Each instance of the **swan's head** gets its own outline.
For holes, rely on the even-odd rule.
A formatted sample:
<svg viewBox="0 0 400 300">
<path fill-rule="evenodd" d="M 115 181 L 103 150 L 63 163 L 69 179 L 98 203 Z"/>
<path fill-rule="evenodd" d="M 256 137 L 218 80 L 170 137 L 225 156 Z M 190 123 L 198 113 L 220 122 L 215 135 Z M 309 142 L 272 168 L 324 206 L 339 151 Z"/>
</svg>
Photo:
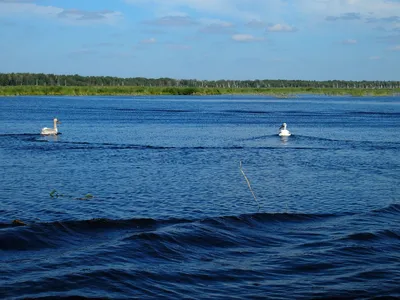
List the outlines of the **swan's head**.
<svg viewBox="0 0 400 300">
<path fill-rule="evenodd" d="M 288 125 L 285 123 L 283 123 L 282 126 L 286 127 Z"/>
<path fill-rule="evenodd" d="M 61 122 L 56 118 L 53 119 L 53 120 L 55 123 L 60 124 Z"/>
</svg>

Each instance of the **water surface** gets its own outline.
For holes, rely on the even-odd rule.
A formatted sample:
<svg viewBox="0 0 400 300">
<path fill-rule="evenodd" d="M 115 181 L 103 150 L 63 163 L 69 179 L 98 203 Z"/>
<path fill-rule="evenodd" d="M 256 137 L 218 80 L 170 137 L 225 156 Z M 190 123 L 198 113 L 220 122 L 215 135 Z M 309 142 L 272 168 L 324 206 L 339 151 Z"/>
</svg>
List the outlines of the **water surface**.
<svg viewBox="0 0 400 300">
<path fill-rule="evenodd" d="M 121 299 L 142 298 L 259 298 L 290 299 L 328 297 L 372 298 L 380 296 L 400 296 L 400 232 L 398 227 L 400 218 L 399 188 L 400 178 L 400 97 L 363 98 L 304 96 L 288 99 L 252 96 L 219 96 L 215 97 L 4 97 L 0 99 L 0 262 L 0 294 L 7 298 L 83 296 Z M 59 128 L 62 134 L 55 137 L 43 137 L 39 134 L 42 127 L 51 127 L 54 116 L 61 120 Z M 283 139 L 276 135 L 281 122 L 287 123 L 293 135 Z M 241 162 L 260 206 L 255 201 L 239 168 Z M 24 222 L 29 226 L 12 226 L 15 218 Z"/>
</svg>

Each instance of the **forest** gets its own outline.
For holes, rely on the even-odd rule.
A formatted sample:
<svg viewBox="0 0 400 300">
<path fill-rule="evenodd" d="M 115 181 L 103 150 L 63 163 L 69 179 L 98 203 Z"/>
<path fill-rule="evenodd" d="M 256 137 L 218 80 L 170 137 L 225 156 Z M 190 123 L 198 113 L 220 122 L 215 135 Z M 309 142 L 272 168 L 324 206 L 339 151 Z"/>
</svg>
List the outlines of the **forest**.
<svg viewBox="0 0 400 300">
<path fill-rule="evenodd" d="M 35 73 L 0 73 L 0 86 L 34 85 L 45 86 L 133 86 L 156 87 L 181 87 L 216 88 L 305 88 L 309 87 L 314 88 L 343 88 L 347 89 L 351 88 L 360 89 L 389 89 L 400 88 L 400 81 L 350 81 L 336 80 L 322 81 L 300 80 L 271 80 L 267 79 L 261 80 L 207 80 L 185 79 L 157 78 L 158 79 L 138 77 L 124 78 L 105 76 L 62 75 Z"/>
<path fill-rule="evenodd" d="M 351 95 L 355 96 L 372 95 L 391 95 L 400 93 L 400 81 L 353 81 L 335 80 L 323 81 L 301 80 L 273 80 L 269 79 L 255 80 L 206 80 L 162 78 L 148 78 L 138 77 L 126 78 L 102 76 L 58 75 L 54 74 L 32 73 L 0 73 L 0 95 L 207 95 L 230 94 L 259 94 L 282 95 L 301 93 L 311 93 L 333 95 Z"/>
</svg>

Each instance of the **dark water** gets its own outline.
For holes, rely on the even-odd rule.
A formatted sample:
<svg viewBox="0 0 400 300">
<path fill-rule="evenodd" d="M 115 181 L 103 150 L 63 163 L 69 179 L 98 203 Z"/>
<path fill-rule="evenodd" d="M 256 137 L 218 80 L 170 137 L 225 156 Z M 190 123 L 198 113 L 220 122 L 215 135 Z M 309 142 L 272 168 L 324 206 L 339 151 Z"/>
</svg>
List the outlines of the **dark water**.
<svg viewBox="0 0 400 300">
<path fill-rule="evenodd" d="M 28 97 L 0 98 L 0 298 L 11 299 L 79 296 L 88 298 L 101 297 L 117 299 L 147 298 L 194 299 L 261 299 L 360 298 L 400 297 L 400 97 L 360 98 L 303 96 L 295 99 L 277 99 L 262 97 L 136 97 Z M 62 121 L 58 137 L 40 137 L 41 127 L 51 127 L 55 115 Z M 276 135 L 281 122 L 286 122 L 293 135 L 284 140 Z M 260 205 L 255 201 L 239 168 L 240 160 Z M 27 226 L 12 225 L 14 219 L 22 220 Z"/>
</svg>

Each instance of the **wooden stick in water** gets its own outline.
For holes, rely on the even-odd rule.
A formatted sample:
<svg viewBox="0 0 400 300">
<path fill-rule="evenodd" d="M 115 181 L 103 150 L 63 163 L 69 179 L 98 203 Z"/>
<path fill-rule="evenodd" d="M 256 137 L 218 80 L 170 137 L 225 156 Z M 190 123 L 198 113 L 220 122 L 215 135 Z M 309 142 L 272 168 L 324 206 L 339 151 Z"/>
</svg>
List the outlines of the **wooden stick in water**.
<svg viewBox="0 0 400 300">
<path fill-rule="evenodd" d="M 249 181 L 242 168 L 242 161 L 240 161 L 240 168 L 241 172 L 243 175 L 252 194 L 258 206 L 259 211 L 260 209 L 260 205 L 251 187 L 250 181 Z"/>
</svg>

